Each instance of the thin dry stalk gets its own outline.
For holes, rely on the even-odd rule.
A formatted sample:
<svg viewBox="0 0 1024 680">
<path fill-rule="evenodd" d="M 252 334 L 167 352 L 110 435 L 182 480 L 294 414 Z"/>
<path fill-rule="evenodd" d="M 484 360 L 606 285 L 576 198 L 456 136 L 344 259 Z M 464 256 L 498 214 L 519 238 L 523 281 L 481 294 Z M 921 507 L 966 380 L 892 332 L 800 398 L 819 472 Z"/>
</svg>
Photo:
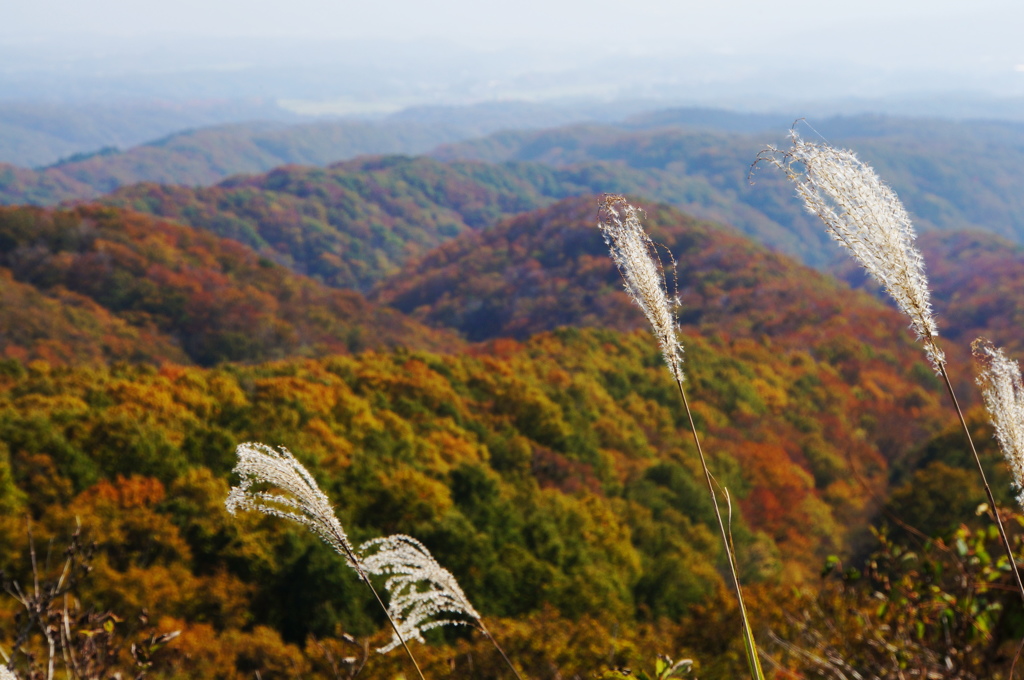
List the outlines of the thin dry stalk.
<svg viewBox="0 0 1024 680">
<path fill-rule="evenodd" d="M 627 293 L 644 312 L 650 323 L 672 377 L 676 383 L 686 412 L 718 524 L 740 610 L 746 654 L 751 675 L 759 680 L 764 676 L 745 605 L 734 551 L 715 491 L 716 484 L 706 461 L 683 384 L 682 357 L 683 349 L 678 337 L 675 309 L 677 302 L 668 295 L 666 278 L 656 245 L 647 234 L 640 223 L 637 210 L 622 195 L 604 195 L 599 208 L 598 222 L 610 251 L 622 277 Z"/>
</svg>

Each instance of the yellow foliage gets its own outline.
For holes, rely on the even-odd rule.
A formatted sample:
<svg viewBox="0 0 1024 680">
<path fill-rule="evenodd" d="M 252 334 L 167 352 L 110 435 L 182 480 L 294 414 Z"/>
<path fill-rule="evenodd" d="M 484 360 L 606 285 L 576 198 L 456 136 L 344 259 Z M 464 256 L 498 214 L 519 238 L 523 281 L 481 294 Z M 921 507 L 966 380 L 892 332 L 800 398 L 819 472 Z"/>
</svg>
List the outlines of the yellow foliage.
<svg viewBox="0 0 1024 680">
<path fill-rule="evenodd" d="M 446 513 L 453 505 L 449 490 L 446 484 L 409 467 L 402 467 L 390 472 L 382 473 L 380 477 L 384 493 L 383 501 L 391 510 L 390 515 L 406 526 L 435 521 Z"/>
</svg>

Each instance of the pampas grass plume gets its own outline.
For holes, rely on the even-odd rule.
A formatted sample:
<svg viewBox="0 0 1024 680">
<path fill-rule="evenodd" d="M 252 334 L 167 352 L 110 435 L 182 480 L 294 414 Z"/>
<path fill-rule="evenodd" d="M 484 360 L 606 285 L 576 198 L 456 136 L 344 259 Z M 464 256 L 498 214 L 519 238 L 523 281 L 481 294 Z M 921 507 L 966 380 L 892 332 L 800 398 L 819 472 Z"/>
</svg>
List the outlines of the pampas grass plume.
<svg viewBox="0 0 1024 680">
<path fill-rule="evenodd" d="M 285 447 L 275 449 L 260 443 L 242 443 L 236 448 L 237 462 L 234 472 L 241 478 L 240 485 L 231 488 L 226 503 L 227 511 L 233 515 L 238 509 L 251 510 L 293 521 L 307 527 L 345 558 L 349 565 L 362 573 L 358 557 L 344 530 L 335 515 L 328 498 L 319 488 L 315 480 Z M 282 490 L 283 494 L 252 488 L 264 484 Z"/>
<path fill-rule="evenodd" d="M 823 144 L 806 143 L 795 131 L 791 131 L 791 147 L 784 151 L 769 146 L 757 159 L 778 166 L 793 183 L 807 210 L 816 215 L 824 222 L 830 236 L 849 252 L 891 295 L 899 307 L 911 320 L 911 326 L 937 372 L 946 358 L 937 344 L 938 330 L 932 313 L 929 290 L 922 258 L 914 243 L 916 237 L 910 218 L 896 194 L 877 175 L 870 166 L 862 162 L 850 151 Z"/>
<path fill-rule="evenodd" d="M 600 205 L 598 217 L 598 225 L 609 247 L 612 258 L 619 270 L 627 293 L 643 311 L 650 323 L 667 365 L 674 379 L 681 383 L 684 378 L 682 369 L 683 349 L 678 339 L 675 311 L 677 304 L 667 293 L 663 266 L 657 252 L 657 247 L 644 230 L 639 219 L 639 211 L 621 195 L 605 195 Z"/>
<path fill-rule="evenodd" d="M 984 338 L 979 338 L 972 343 L 972 351 L 980 366 L 977 382 L 982 391 L 984 402 L 995 430 L 995 437 L 1011 471 L 1018 502 L 1024 507 L 1024 385 L 1018 363 L 1009 359 L 1003 351 Z"/>
<path fill-rule="evenodd" d="M 466 597 L 454 576 L 437 562 L 427 548 L 420 541 L 405 535 L 394 535 L 372 540 L 362 545 L 359 550 L 364 556 L 363 565 L 369 574 L 387 576 L 386 589 L 390 596 L 388 610 L 402 636 L 407 640 L 423 641 L 422 632 L 445 625 L 466 625 L 470 622 L 450 615 L 465 617 L 477 623 L 481 617 Z M 400 645 L 401 641 L 396 634 L 388 645 L 376 651 L 384 653 Z"/>
</svg>

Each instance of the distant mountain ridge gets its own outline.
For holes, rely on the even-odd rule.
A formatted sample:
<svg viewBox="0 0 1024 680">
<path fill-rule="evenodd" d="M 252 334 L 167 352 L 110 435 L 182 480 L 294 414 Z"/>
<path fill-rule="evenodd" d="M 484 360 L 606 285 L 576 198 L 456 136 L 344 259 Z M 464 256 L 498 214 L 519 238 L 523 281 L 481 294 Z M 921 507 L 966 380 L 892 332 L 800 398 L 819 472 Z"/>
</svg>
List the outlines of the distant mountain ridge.
<svg viewBox="0 0 1024 680">
<path fill-rule="evenodd" d="M 672 127 L 673 115 L 669 111 L 653 119 L 651 127 L 628 130 L 608 125 L 580 125 L 551 130 L 499 132 L 486 138 L 444 146 L 431 153 L 442 160 L 525 161 L 576 169 L 601 163 L 621 170 L 619 186 L 608 185 L 608 191 L 628 192 L 677 205 L 690 214 L 730 224 L 758 240 L 820 268 L 829 265 L 836 252 L 815 218 L 805 214 L 787 182 L 769 168 L 750 170 L 758 152 L 770 144 L 785 146 L 785 127 L 772 134 L 729 134 Z M 869 116 L 815 120 L 812 128 L 799 122 L 796 129 L 808 140 L 822 133 L 832 145 L 849 147 L 899 193 L 920 231 L 983 229 L 1024 244 L 1024 186 L 1020 169 L 1024 164 L 1024 123 L 982 121 L 964 123 Z"/>
<path fill-rule="evenodd" d="M 122 186 L 143 181 L 187 185 L 211 185 L 233 174 L 265 172 L 285 164 L 326 165 L 368 154 L 421 154 L 442 143 L 478 137 L 503 129 L 536 129 L 583 120 L 611 121 L 636 111 L 638 105 L 625 103 L 601 108 L 511 101 L 463 106 L 416 106 L 377 120 L 354 119 L 306 121 L 273 106 L 257 103 L 215 106 L 196 105 L 197 112 L 151 111 L 143 107 L 135 122 L 130 113 L 102 108 L 71 111 L 58 105 L 0 104 L 0 204 L 52 205 L 65 201 L 91 199 Z M 149 128 L 156 139 L 142 144 L 141 132 Z M 256 122 L 228 122 L 240 118 Z"/>
<path fill-rule="evenodd" d="M 0 164 L 0 204 L 30 203 L 48 205 L 71 200 L 92 199 L 125 185 L 144 181 L 177 185 L 211 185 L 231 175 L 263 172 L 285 164 L 323 165 L 363 154 L 376 153 L 413 153 L 424 152 L 442 142 L 462 137 L 457 130 L 442 125 L 426 126 L 413 123 L 395 124 L 346 121 L 316 123 L 287 127 L 277 124 L 233 124 L 179 133 L 123 152 L 64 162 L 36 171 Z"/>
<path fill-rule="evenodd" d="M 0 102 L 0 163 L 7 163 L 26 168 L 52 165 L 61 159 L 78 154 L 90 153 L 105 147 L 128 148 L 184 130 L 225 124 L 233 120 L 275 120 L 283 122 L 297 122 L 299 118 L 265 99 L 226 100 L 218 98 L 207 100 L 189 100 L 181 101 L 136 99 L 116 102 L 98 100 L 78 101 L 11 99 Z"/>
<path fill-rule="evenodd" d="M 543 182 L 532 191 L 549 198 L 604 191 L 642 196 L 676 205 L 689 214 L 732 225 L 761 242 L 819 268 L 831 266 L 836 253 L 819 223 L 804 212 L 782 176 L 768 168 L 750 168 L 759 151 L 770 143 L 785 144 L 786 125 L 765 131 L 778 117 L 683 108 L 635 116 L 617 124 L 589 123 L 536 131 L 516 130 L 436 147 L 430 156 L 442 161 L 471 160 L 496 164 L 516 162 L 516 172 Z M 235 172 L 257 172 L 287 162 L 321 165 L 334 158 L 370 150 L 425 149 L 440 137 L 465 133 L 473 118 L 448 124 L 437 121 L 444 116 L 424 114 L 425 123 L 411 123 L 402 119 L 372 123 L 325 123 L 301 126 L 252 128 L 245 126 L 199 130 L 118 154 L 94 156 L 38 172 L 0 166 L 0 203 L 46 203 L 96 195 L 145 178 L 158 183 L 207 185 Z M 806 138 L 824 134 L 835 144 L 850 146 L 901 194 L 920 231 L 982 229 L 1024 243 L 1024 192 L 1016 179 L 1024 162 L 1024 124 L 991 122 L 958 123 L 860 116 L 797 125 Z M 540 207 L 538 202 L 520 209 Z"/>
</svg>

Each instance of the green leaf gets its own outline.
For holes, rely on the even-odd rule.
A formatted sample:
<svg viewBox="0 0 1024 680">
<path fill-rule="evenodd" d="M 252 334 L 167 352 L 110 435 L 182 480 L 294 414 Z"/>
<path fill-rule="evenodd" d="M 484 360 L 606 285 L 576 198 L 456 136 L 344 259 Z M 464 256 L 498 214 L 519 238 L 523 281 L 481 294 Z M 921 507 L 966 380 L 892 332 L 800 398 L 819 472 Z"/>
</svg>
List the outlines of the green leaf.
<svg viewBox="0 0 1024 680">
<path fill-rule="evenodd" d="M 829 555 L 826 559 L 821 571 L 821 576 L 823 577 L 827 576 L 835 570 L 840 564 L 840 560 L 838 556 L 834 555 Z"/>
</svg>

